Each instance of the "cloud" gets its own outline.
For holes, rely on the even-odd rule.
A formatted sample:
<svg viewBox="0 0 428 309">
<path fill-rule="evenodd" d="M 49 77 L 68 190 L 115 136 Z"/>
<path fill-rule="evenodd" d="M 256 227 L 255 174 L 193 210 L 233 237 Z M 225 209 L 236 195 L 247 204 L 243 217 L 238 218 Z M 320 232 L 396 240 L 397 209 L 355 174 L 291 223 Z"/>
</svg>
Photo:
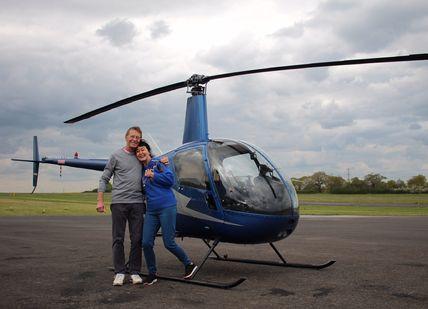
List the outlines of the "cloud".
<svg viewBox="0 0 428 309">
<path fill-rule="evenodd" d="M 306 119 L 318 122 L 322 128 L 327 129 L 332 129 L 340 127 L 349 126 L 354 125 L 354 119 L 355 115 L 351 112 L 341 107 L 335 102 L 329 102 L 324 104 L 316 103 L 309 103 L 304 104 L 302 108 L 306 113 Z"/>
<path fill-rule="evenodd" d="M 112 45 L 120 47 L 131 43 L 137 34 L 138 33 L 135 25 L 131 22 L 125 19 L 114 19 L 106 24 L 96 31 L 96 34 L 107 39 Z"/>
<path fill-rule="evenodd" d="M 211 66 L 221 70 L 222 72 L 242 70 L 249 67 L 254 68 L 256 64 L 257 57 L 259 53 L 255 43 L 250 41 L 240 42 L 234 41 L 227 45 L 217 46 L 213 47 L 206 51 L 200 52 L 199 58 L 204 61 Z"/>
<path fill-rule="evenodd" d="M 322 3 L 313 18 L 308 23 L 312 28 L 317 27 L 326 28 L 336 35 L 353 49 L 362 52 L 373 52 L 378 51 L 390 45 L 407 34 L 411 34 L 425 32 L 426 26 L 419 21 L 428 15 L 428 7 L 424 1 L 417 0 L 406 2 L 375 1 L 371 2 L 349 1 L 346 3 L 336 0 L 331 0 Z"/>
<path fill-rule="evenodd" d="M 412 130 L 419 130 L 423 127 L 419 124 L 417 123 L 412 123 L 409 125 L 409 129 Z"/>
<path fill-rule="evenodd" d="M 272 35 L 276 37 L 295 38 L 299 38 L 303 35 L 304 31 L 304 27 L 303 23 L 295 23 L 293 26 L 287 27 L 282 28 L 274 32 Z"/>
<path fill-rule="evenodd" d="M 151 24 L 150 28 L 151 38 L 154 39 L 158 39 L 167 36 L 171 33 L 171 30 L 169 26 L 165 21 L 161 20 L 160 20 Z"/>
</svg>

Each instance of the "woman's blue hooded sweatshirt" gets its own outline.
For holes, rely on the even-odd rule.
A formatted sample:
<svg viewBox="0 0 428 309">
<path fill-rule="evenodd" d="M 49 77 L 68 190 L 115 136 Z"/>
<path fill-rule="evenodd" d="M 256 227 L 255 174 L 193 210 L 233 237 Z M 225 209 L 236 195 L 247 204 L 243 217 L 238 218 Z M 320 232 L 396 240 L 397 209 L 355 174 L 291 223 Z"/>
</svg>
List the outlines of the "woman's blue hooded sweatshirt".
<svg viewBox="0 0 428 309">
<path fill-rule="evenodd" d="M 147 211 L 150 212 L 176 206 L 176 199 L 172 189 L 172 187 L 174 184 L 174 176 L 172 172 L 169 167 L 158 161 L 152 159 L 146 167 L 143 167 L 143 175 L 142 179 L 143 187 L 143 192 L 145 192 L 147 205 Z M 145 177 L 144 174 L 147 169 L 153 169 L 154 177 L 152 178 Z"/>
</svg>

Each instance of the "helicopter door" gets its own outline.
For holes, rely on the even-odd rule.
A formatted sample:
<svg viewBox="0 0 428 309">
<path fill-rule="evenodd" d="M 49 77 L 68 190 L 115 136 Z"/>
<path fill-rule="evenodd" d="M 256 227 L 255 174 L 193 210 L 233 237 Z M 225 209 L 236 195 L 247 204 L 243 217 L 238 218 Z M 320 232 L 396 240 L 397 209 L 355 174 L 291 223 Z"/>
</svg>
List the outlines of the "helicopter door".
<svg viewBox="0 0 428 309">
<path fill-rule="evenodd" d="M 178 204 L 178 213 L 191 218 L 203 219 L 204 229 L 209 229 L 214 222 L 218 223 L 223 221 L 223 215 L 222 211 L 218 209 L 216 203 L 207 173 L 206 159 L 204 159 L 203 150 L 202 146 L 177 152 L 174 157 L 173 162 L 177 179 L 176 193 Z"/>
</svg>

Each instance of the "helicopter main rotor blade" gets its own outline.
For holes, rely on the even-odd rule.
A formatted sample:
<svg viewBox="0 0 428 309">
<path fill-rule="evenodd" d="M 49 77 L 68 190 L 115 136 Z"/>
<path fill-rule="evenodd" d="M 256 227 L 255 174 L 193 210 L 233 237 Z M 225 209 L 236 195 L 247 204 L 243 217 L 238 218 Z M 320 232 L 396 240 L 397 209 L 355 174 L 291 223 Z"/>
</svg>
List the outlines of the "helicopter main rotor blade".
<svg viewBox="0 0 428 309">
<path fill-rule="evenodd" d="M 348 60 L 325 62 L 312 63 L 292 65 L 266 68 L 240 71 L 216 75 L 210 76 L 206 76 L 202 79 L 205 83 L 212 80 L 231 77 L 235 76 L 252 74 L 268 72 L 289 70 L 293 70 L 309 68 L 321 67 L 340 66 L 353 65 L 375 63 L 398 62 L 409 61 L 413 61 L 428 60 L 428 52 L 423 54 L 417 54 L 402 56 L 388 57 L 368 58 Z"/>
<path fill-rule="evenodd" d="M 86 113 L 66 121 L 63 123 L 74 123 L 94 116 L 107 111 L 133 102 L 145 98 L 171 91 L 199 84 L 205 84 L 212 80 L 226 78 L 236 76 L 277 71 L 293 70 L 320 67 L 340 66 L 377 63 L 398 62 L 428 60 L 428 54 L 426 53 L 403 56 L 368 58 L 348 60 L 312 63 L 273 67 L 241 71 L 209 76 L 200 76 L 196 75 L 195 79 L 190 78 L 189 80 L 176 83 L 161 87 L 126 98 L 105 106 Z"/>
<path fill-rule="evenodd" d="M 154 89 L 149 91 L 126 98 L 110 104 L 99 108 L 76 117 L 63 122 L 68 124 L 77 122 L 94 116 L 115 108 L 128 104 L 141 99 L 146 98 L 167 92 L 182 88 L 187 87 L 187 81 L 183 81 Z"/>
</svg>

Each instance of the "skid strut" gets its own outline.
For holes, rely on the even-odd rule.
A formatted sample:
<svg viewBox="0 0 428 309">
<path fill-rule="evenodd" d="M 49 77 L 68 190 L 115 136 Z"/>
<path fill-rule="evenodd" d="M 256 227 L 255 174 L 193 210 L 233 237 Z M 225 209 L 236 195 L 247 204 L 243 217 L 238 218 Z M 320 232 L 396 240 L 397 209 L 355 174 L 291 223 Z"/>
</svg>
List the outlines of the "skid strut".
<svg viewBox="0 0 428 309">
<path fill-rule="evenodd" d="M 214 249 L 220 241 L 216 239 L 213 243 L 213 245 L 209 245 L 204 239 L 204 242 L 208 245 L 209 249 L 201 262 L 191 278 L 189 279 L 179 278 L 181 277 L 169 276 L 157 275 L 158 279 L 171 281 L 189 284 L 202 286 L 223 289 L 229 289 L 237 286 L 244 282 L 247 278 L 240 278 L 234 281 L 223 283 L 225 282 L 216 282 L 197 280 L 193 280 L 197 274 L 202 268 L 205 263 L 209 257 L 214 251 L 217 256 L 217 254 Z M 126 265 L 127 273 L 129 273 L 128 268 L 129 270 L 129 261 Z M 139 274 L 146 277 L 148 275 L 144 273 Z M 109 269 L 114 271 L 113 267 Z"/>
<path fill-rule="evenodd" d="M 215 251 L 213 245 L 213 252 L 216 257 L 210 256 L 211 259 L 229 262 L 236 262 L 254 264 L 273 266 L 286 267 L 300 268 L 317 269 L 322 269 L 330 266 L 337 261 L 332 260 L 326 263 L 322 264 L 312 265 L 314 264 L 309 264 L 291 263 L 287 262 L 280 252 L 276 248 L 273 243 L 269 243 L 272 248 L 281 260 L 281 262 L 270 261 L 260 260 L 247 259 L 229 258 L 227 255 L 221 256 Z M 209 247 L 212 246 L 204 239 L 205 244 Z"/>
<path fill-rule="evenodd" d="M 218 244 L 220 240 L 216 239 L 211 246 L 204 239 L 204 241 L 208 246 L 209 248 L 203 259 L 196 270 L 193 275 L 191 279 L 185 279 L 177 277 L 165 276 L 156 276 L 160 279 L 178 282 L 215 288 L 228 289 L 232 288 L 237 286 L 246 280 L 246 278 L 240 278 L 234 281 L 226 283 L 218 282 L 214 282 L 195 280 L 194 279 L 201 269 L 211 254 L 211 253 L 218 254 L 215 252 L 215 248 Z"/>
</svg>

